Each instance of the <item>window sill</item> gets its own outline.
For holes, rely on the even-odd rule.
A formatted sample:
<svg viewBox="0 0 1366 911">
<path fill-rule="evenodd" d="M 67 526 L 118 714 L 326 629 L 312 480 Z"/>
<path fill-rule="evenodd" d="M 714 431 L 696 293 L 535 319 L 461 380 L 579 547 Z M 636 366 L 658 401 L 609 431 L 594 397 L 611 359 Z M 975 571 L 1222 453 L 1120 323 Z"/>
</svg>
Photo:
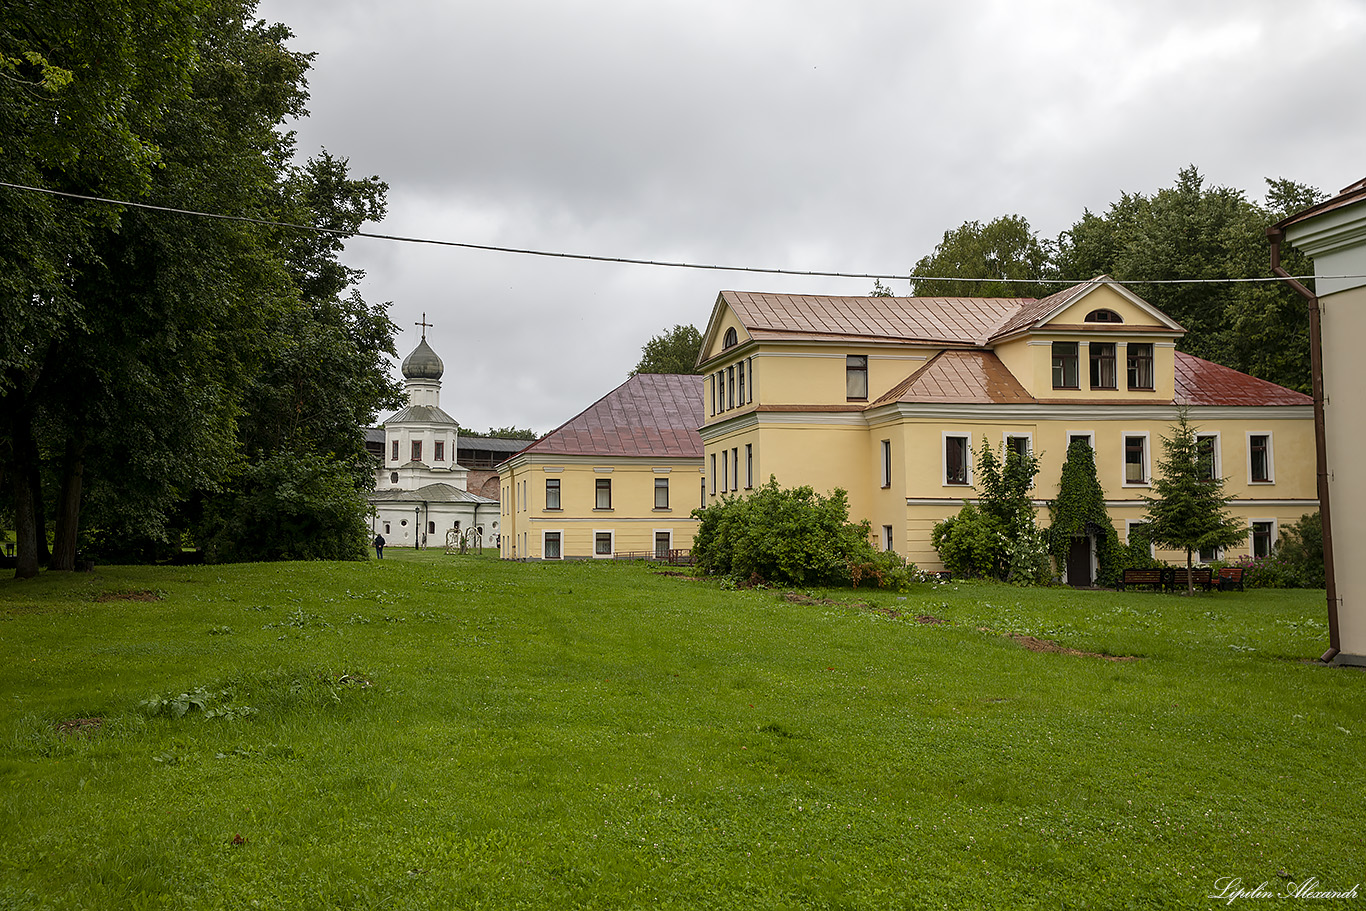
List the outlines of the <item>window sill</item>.
<svg viewBox="0 0 1366 911">
<path fill-rule="evenodd" d="M 550 512 L 559 513 L 564 510 L 560 507 L 545 507 L 542 512 Z"/>
<path fill-rule="evenodd" d="M 1252 480 L 1248 482 L 1250 486 L 1274 486 L 1274 479 L 1267 480 Z"/>
<path fill-rule="evenodd" d="M 1156 387 L 1140 387 L 1130 386 L 1127 391 L 1134 392 L 1154 392 Z"/>
<path fill-rule="evenodd" d="M 598 513 L 610 513 L 615 511 L 609 507 L 607 508 L 594 508 L 591 512 Z"/>
<path fill-rule="evenodd" d="M 1054 385 L 1052 388 L 1057 391 L 1080 391 L 1080 386 L 1062 386 Z"/>
<path fill-rule="evenodd" d="M 656 507 L 652 509 L 652 513 L 671 513 L 674 511 L 670 508 L 666 507 Z"/>
<path fill-rule="evenodd" d="M 1121 487 L 1126 488 L 1151 488 L 1151 481 L 1133 482 L 1124 481 L 1126 482 L 1122 482 Z"/>
</svg>

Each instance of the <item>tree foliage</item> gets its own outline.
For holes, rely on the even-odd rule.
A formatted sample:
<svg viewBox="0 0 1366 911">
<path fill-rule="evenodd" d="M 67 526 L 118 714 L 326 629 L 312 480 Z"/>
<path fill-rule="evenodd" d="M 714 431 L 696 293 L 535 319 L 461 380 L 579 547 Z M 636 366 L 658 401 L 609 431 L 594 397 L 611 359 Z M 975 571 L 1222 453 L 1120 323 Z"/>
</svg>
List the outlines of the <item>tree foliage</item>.
<svg viewBox="0 0 1366 911">
<path fill-rule="evenodd" d="M 772 476 L 767 483 L 744 497 L 723 496 L 722 502 L 691 513 L 700 522 L 692 550 L 699 569 L 706 574 L 729 577 L 741 583 L 757 582 L 803 586 L 852 584 L 862 578 L 874 578 L 883 586 L 896 586 L 907 579 L 907 566 L 895 553 L 875 551 L 871 543 L 869 522 L 850 523 L 846 491 L 837 489 L 826 498 L 807 486 L 783 490 Z"/>
<path fill-rule="evenodd" d="M 1188 329 L 1179 346 L 1183 351 L 1303 392 L 1310 391 L 1307 311 L 1301 298 L 1282 283 L 1149 284 L 1155 280 L 1247 278 L 1268 276 L 1269 258 L 1265 229 L 1277 220 L 1323 198 L 1317 190 L 1285 180 L 1269 180 L 1266 205 L 1250 201 L 1243 191 L 1223 186 L 1209 186 L 1194 165 L 1180 170 L 1175 185 L 1150 195 L 1124 193 L 1102 216 L 1088 212 L 1058 239 L 1056 265 L 1060 274 L 1084 279 L 1105 273 L 1132 285 L 1135 291 Z M 1284 267 L 1300 274 L 1308 268 L 1307 260 L 1295 250 L 1283 251 Z"/>
<path fill-rule="evenodd" d="M 1187 552 L 1187 569 L 1193 566 L 1192 553 L 1198 550 L 1232 546 L 1244 541 L 1249 531 L 1241 521 L 1227 512 L 1226 506 L 1234 497 L 1223 492 L 1223 479 L 1203 477 L 1196 431 L 1183 407 L 1178 414 L 1178 421 L 1162 439 L 1164 454 L 1153 482 L 1154 497 L 1144 496 L 1147 506 L 1145 530 L 1150 541 Z M 1188 594 L 1193 585 L 1188 574 Z"/>
<path fill-rule="evenodd" d="M 463 436 L 477 438 L 495 438 L 534 441 L 541 437 L 536 432 L 530 429 L 517 428 L 513 426 L 498 428 L 491 428 L 486 432 L 481 433 L 461 428 L 460 433 Z"/>
<path fill-rule="evenodd" d="M 643 346 L 641 360 L 628 376 L 640 374 L 697 374 L 696 363 L 702 342 L 701 333 L 692 325 L 676 325 L 670 330 L 652 338 Z"/>
<path fill-rule="evenodd" d="M 46 538 L 45 515 L 56 515 L 52 568 L 71 569 L 80 541 L 116 542 L 174 541 L 200 508 L 255 467 L 283 458 L 329 468 L 316 477 L 347 477 L 345 493 L 352 501 L 368 480 L 361 429 L 381 405 L 396 403 L 397 386 L 387 378 L 393 331 L 383 310 L 348 292 L 360 274 L 339 264 L 341 237 L 102 204 L 67 202 L 6 189 L 0 197 L 0 312 L 9 317 L 0 354 L 0 410 L 8 424 L 0 471 L 10 481 L 20 552 L 18 575 L 36 574 Z M 288 29 L 254 20 L 255 0 L 129 0 L 114 4 L 25 4 L 0 26 L 0 76 L 27 83 L 0 102 L 6 172 L 34 186 L 351 231 L 383 213 L 384 183 L 347 177 L 346 162 L 325 153 L 301 166 L 292 165 L 293 137 L 280 124 L 304 113 L 307 55 L 287 50 Z M 49 78 L 54 67 L 70 74 L 67 80 Z"/>
<path fill-rule="evenodd" d="M 1074 439 L 1069 445 L 1060 476 L 1058 497 L 1048 503 L 1050 522 L 1048 533 L 1049 552 L 1058 567 L 1065 566 L 1072 540 L 1076 536 L 1094 535 L 1098 562 L 1097 583 L 1107 586 L 1115 585 L 1128 562 L 1106 508 L 1104 491 L 1097 478 L 1093 448 L 1086 439 Z"/>
<path fill-rule="evenodd" d="M 947 569 L 958 575 L 979 576 L 1023 584 L 1045 582 L 1051 578 L 1045 543 L 1037 526 L 1031 492 L 1039 466 L 1038 456 L 1031 452 L 1022 452 L 1002 444 L 999 454 L 984 437 L 978 453 L 975 481 L 979 494 L 977 505 L 966 503 L 957 515 L 938 523 L 932 531 L 932 541 Z"/>
<path fill-rule="evenodd" d="M 1049 278 L 1053 276 L 1052 242 L 1038 237 L 1024 217 L 1006 214 L 984 225 L 976 221 L 968 222 L 956 229 L 948 231 L 932 253 L 920 259 L 912 270 L 911 278 L 915 296 L 935 297 L 1043 297 L 1056 289 L 1036 280 Z"/>
</svg>

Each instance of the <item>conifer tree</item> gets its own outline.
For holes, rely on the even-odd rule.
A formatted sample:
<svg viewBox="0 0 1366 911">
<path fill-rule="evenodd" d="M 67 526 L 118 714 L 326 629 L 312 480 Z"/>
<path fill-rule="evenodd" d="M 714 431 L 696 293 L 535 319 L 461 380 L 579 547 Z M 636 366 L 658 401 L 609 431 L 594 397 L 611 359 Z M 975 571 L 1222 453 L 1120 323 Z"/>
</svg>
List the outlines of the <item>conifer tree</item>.
<svg viewBox="0 0 1366 911">
<path fill-rule="evenodd" d="M 1159 544 L 1186 551 L 1188 595 L 1194 593 L 1190 570 L 1193 565 L 1192 555 L 1195 550 L 1231 546 L 1242 542 L 1247 537 L 1247 529 L 1240 520 L 1230 515 L 1225 507 L 1234 497 L 1224 494 L 1222 478 L 1203 477 L 1195 427 L 1189 423 L 1187 411 L 1183 407 L 1169 435 L 1163 437 L 1164 458 L 1159 462 L 1159 476 L 1152 482 L 1156 497 L 1143 497 L 1147 503 L 1146 530 L 1151 540 Z"/>
</svg>

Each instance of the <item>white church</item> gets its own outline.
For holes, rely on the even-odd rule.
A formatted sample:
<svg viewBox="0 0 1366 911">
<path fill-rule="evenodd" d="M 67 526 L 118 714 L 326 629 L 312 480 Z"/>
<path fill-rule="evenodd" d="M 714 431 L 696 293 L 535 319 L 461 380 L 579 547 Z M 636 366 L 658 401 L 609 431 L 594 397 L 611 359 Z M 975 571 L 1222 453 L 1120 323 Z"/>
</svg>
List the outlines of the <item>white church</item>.
<svg viewBox="0 0 1366 911">
<path fill-rule="evenodd" d="M 374 509 L 373 532 L 384 536 L 387 545 L 398 547 L 443 547 L 471 529 L 480 529 L 483 546 L 494 547 L 499 533 L 499 501 L 467 491 L 468 469 L 457 463 L 459 430 L 457 421 L 441 409 L 439 400 L 444 364 L 425 340 L 425 330 L 420 343 L 401 364 L 409 404 L 383 423 L 383 458 L 377 469 L 375 490 L 369 497 Z"/>
</svg>

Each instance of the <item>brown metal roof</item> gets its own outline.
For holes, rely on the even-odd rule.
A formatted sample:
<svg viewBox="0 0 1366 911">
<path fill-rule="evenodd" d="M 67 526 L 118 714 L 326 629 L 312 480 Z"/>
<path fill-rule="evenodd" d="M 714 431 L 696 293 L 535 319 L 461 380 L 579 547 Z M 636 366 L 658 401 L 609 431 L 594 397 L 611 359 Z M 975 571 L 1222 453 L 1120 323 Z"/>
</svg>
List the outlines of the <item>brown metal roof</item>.
<svg viewBox="0 0 1366 911">
<path fill-rule="evenodd" d="M 921 341 L 942 344 L 981 345 L 1029 299 L 1023 298 L 929 298 L 849 296 L 815 296 L 726 291 L 721 296 L 754 338 L 770 340 L 801 339 Z"/>
<path fill-rule="evenodd" d="M 953 350 L 940 352 L 922 367 L 868 407 L 898 402 L 974 404 L 1027 404 L 1035 401 L 993 352 Z"/>
<path fill-rule="evenodd" d="M 703 448 L 698 429 L 703 422 L 703 377 L 694 375 L 640 374 L 631 378 L 584 411 L 536 442 L 530 444 L 521 452 L 541 454 L 702 458 Z"/>
<path fill-rule="evenodd" d="M 1312 398 L 1299 392 L 1178 351 L 1175 366 L 1175 399 L 1178 404 L 1226 406 L 1312 406 Z"/>
</svg>

